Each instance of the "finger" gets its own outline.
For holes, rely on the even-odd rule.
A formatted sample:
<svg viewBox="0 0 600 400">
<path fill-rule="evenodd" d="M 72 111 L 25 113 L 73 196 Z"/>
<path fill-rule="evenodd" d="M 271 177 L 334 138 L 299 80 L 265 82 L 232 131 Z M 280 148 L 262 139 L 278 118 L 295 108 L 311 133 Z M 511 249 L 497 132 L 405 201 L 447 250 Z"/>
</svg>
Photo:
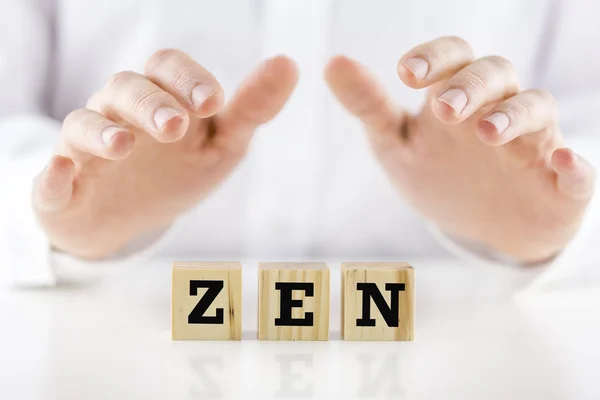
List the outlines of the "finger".
<svg viewBox="0 0 600 400">
<path fill-rule="evenodd" d="M 494 146 L 502 145 L 522 135 L 539 132 L 557 123 L 558 116 L 554 99 L 548 92 L 538 89 L 530 89 L 509 98 L 496 106 L 484 117 L 478 122 L 478 136 L 484 143 Z"/>
<path fill-rule="evenodd" d="M 181 104 L 185 104 L 197 116 L 203 118 L 214 115 L 223 106 L 224 98 L 223 89 L 215 77 L 206 69 L 198 64 L 190 57 L 182 51 L 174 49 L 165 49 L 159 51 L 149 58 L 145 66 L 145 74 L 154 82 L 164 90 L 174 96 Z"/>
<path fill-rule="evenodd" d="M 502 100 L 515 94 L 519 91 L 519 87 L 517 75 L 510 62 L 500 57 L 491 56 L 478 59 L 458 72 L 445 83 L 436 89 L 431 102 L 433 114 L 440 120 L 447 123 L 459 123 L 472 115 L 484 105 L 495 101 Z"/>
<path fill-rule="evenodd" d="M 283 56 L 277 56 L 262 63 L 245 81 L 233 97 L 231 102 L 220 116 L 217 128 L 219 132 L 215 139 L 219 141 L 235 140 L 243 144 L 248 144 L 254 130 L 259 126 L 269 121 L 277 115 L 287 101 L 296 85 L 298 77 L 297 67 L 293 61 Z"/>
<path fill-rule="evenodd" d="M 53 156 L 47 167 L 38 177 L 34 185 L 33 194 L 33 203 L 34 207 L 41 212 L 53 212 L 58 211 L 66 207 L 69 203 L 72 197 L 73 189 L 73 183 L 75 172 L 75 166 L 72 160 L 66 157 L 60 156 Z"/>
<path fill-rule="evenodd" d="M 96 112 L 85 108 L 71 112 L 64 120 L 61 132 L 61 141 L 60 148 L 64 150 L 68 155 L 77 160 L 87 159 L 91 156 L 95 156 L 111 160 L 115 160 L 124 158 L 128 156 L 134 148 L 135 140 L 134 135 L 126 129 Z"/>
<path fill-rule="evenodd" d="M 325 78 L 332 92 L 345 109 L 360 119 L 368 129 L 376 132 L 396 135 L 399 131 L 403 120 L 391 100 L 377 81 L 361 64 L 344 56 L 336 56 L 330 60 L 325 69 Z"/>
<path fill-rule="evenodd" d="M 562 148 L 554 151 L 552 155 L 551 163 L 554 170 L 557 174 L 556 184 L 559 191 L 571 198 L 577 200 L 589 200 L 594 192 L 595 170 L 585 159 L 567 148 Z"/>
<path fill-rule="evenodd" d="M 160 142 L 173 142 L 181 139 L 186 133 L 189 123 L 189 119 L 186 109 L 171 95 L 145 77 L 133 72 L 126 71 L 118 73 L 112 77 L 101 91 L 91 98 L 87 108 L 94 110 L 117 122 L 121 120 L 149 134 Z"/>
<path fill-rule="evenodd" d="M 448 36 L 439 38 L 429 42 L 424 43 L 413 48 L 399 60 L 397 69 L 400 79 L 407 85 L 413 88 L 421 88 L 426 87 L 438 81 L 449 78 L 457 72 L 472 62 L 474 56 L 470 45 L 464 40 L 458 37 L 452 36 Z"/>
</svg>

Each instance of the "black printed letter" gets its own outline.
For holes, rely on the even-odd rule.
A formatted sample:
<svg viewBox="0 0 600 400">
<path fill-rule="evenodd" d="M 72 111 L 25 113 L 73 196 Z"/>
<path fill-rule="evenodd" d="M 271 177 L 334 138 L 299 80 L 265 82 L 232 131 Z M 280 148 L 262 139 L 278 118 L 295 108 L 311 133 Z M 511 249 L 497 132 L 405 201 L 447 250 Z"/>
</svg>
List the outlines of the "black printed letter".
<svg viewBox="0 0 600 400">
<path fill-rule="evenodd" d="M 371 318 L 370 309 L 370 299 L 371 297 L 389 327 L 399 327 L 399 292 L 405 290 L 405 283 L 385 283 L 385 290 L 391 292 L 391 303 L 389 307 L 380 291 L 375 283 L 357 283 L 357 290 L 363 291 L 362 306 L 362 318 L 357 319 L 357 326 L 372 327 L 376 325 L 376 320 Z"/>
<path fill-rule="evenodd" d="M 305 312 L 305 318 L 299 319 L 292 319 L 292 308 L 297 307 L 302 307 L 303 303 L 302 300 L 292 300 L 292 290 L 303 290 L 306 296 L 310 297 L 314 296 L 314 283 L 310 282 L 277 282 L 275 285 L 275 289 L 280 291 L 280 318 L 275 318 L 275 326 L 313 326 L 313 312 Z"/>
<path fill-rule="evenodd" d="M 223 281 L 210 281 L 190 280 L 190 296 L 197 296 L 198 288 L 206 288 L 208 289 L 204 295 L 197 304 L 188 317 L 188 324 L 224 324 L 224 312 L 223 308 L 216 308 L 216 316 L 204 316 L 205 313 L 221 291 L 223 289 L 224 285 Z"/>
</svg>

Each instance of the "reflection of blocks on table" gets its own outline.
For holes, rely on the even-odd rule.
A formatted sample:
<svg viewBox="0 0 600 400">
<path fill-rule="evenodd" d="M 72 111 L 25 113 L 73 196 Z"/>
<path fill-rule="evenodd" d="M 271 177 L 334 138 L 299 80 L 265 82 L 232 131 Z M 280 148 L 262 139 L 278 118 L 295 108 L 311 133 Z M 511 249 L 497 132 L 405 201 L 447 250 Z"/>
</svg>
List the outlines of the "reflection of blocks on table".
<svg viewBox="0 0 600 400">
<path fill-rule="evenodd" d="M 414 341 L 414 271 L 408 263 L 373 263 L 342 263 L 342 339 L 349 340 L 398 341 Z"/>
<path fill-rule="evenodd" d="M 174 262 L 172 268 L 172 340 L 241 340 L 242 301 L 241 264 L 236 262 Z"/>
<path fill-rule="evenodd" d="M 258 340 L 329 340 L 329 310 L 330 278 L 329 269 L 325 263 L 261 263 L 259 267 Z"/>
</svg>

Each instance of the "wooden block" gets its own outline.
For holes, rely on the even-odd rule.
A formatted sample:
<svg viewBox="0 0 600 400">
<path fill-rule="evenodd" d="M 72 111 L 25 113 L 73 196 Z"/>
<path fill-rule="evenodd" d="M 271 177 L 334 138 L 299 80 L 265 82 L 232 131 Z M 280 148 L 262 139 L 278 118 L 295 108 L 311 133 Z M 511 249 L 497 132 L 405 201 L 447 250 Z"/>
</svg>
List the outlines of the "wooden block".
<svg viewBox="0 0 600 400">
<path fill-rule="evenodd" d="M 347 340 L 399 341 L 414 341 L 414 270 L 408 263 L 374 263 L 342 263 L 342 339 Z"/>
<path fill-rule="evenodd" d="M 329 316 L 330 274 L 327 265 L 323 263 L 261 263 L 259 267 L 258 340 L 283 340 L 304 341 L 329 340 Z"/>
<path fill-rule="evenodd" d="M 241 340 L 242 298 L 242 287 L 241 264 L 236 262 L 174 262 L 172 268 L 172 340 Z"/>
</svg>

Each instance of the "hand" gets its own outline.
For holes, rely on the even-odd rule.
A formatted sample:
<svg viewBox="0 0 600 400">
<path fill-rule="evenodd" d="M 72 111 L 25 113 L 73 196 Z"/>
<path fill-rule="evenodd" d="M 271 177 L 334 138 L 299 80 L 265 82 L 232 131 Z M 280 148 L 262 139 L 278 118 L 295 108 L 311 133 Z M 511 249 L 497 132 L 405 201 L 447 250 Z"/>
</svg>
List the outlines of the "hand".
<svg viewBox="0 0 600 400">
<path fill-rule="evenodd" d="M 509 61 L 497 56 L 486 57 L 474 60 L 471 48 L 464 40 L 454 37 L 443 37 L 413 48 L 398 63 L 399 78 L 411 88 L 429 88 L 426 103 L 418 115 L 412 115 L 395 107 L 382 89 L 363 67 L 356 62 L 341 56 L 332 59 L 326 69 L 325 76 L 333 92 L 345 108 L 361 119 L 367 128 L 374 151 L 391 179 L 408 201 L 426 217 L 434 221 L 444 231 L 456 237 L 478 242 L 524 263 L 535 263 L 549 259 L 561 251 L 577 231 L 593 192 L 594 170 L 585 160 L 564 146 L 554 101 L 551 95 L 539 89 L 521 90 L 514 70 Z"/>
<path fill-rule="evenodd" d="M 102 90 L 92 97 L 85 108 L 74 111 L 64 121 L 56 154 L 36 181 L 33 196 L 33 207 L 51 242 L 56 248 L 82 258 L 95 259 L 106 257 L 118 250 L 133 238 L 150 230 L 167 226 L 180 214 L 204 199 L 235 167 L 244 155 L 255 128 L 271 119 L 280 111 L 296 85 L 297 73 L 294 63 L 283 56 L 264 61 L 242 85 L 229 104 L 222 111 L 224 95 L 221 86 L 211 73 L 178 50 L 162 50 L 153 55 L 145 65 L 145 75 L 122 71 L 113 76 Z"/>
</svg>

